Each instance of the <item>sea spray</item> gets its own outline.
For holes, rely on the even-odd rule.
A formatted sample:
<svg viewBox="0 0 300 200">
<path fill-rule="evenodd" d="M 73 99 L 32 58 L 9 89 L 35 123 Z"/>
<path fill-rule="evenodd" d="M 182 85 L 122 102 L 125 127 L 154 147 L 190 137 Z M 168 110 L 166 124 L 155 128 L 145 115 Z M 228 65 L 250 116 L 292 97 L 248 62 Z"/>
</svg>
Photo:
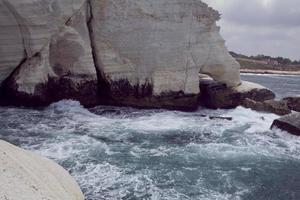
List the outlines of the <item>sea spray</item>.
<svg viewBox="0 0 300 200">
<path fill-rule="evenodd" d="M 300 177 L 300 142 L 298 138 L 279 131 L 269 129 L 272 122 L 277 116 L 272 114 L 260 113 L 240 107 L 232 110 L 208 110 L 199 108 L 198 112 L 190 113 L 161 110 L 142 110 L 131 108 L 124 108 L 100 106 L 92 109 L 85 109 L 78 102 L 66 100 L 51 105 L 44 109 L 0 108 L 0 138 L 53 159 L 66 168 L 76 179 L 79 183 L 88 200 L 111 199 L 232 199 L 255 199 L 264 197 L 274 199 L 295 199 L 300 198 L 300 193 L 298 189 Z M 203 116 L 220 116 L 233 117 L 232 121 L 217 119 L 211 119 Z"/>
</svg>

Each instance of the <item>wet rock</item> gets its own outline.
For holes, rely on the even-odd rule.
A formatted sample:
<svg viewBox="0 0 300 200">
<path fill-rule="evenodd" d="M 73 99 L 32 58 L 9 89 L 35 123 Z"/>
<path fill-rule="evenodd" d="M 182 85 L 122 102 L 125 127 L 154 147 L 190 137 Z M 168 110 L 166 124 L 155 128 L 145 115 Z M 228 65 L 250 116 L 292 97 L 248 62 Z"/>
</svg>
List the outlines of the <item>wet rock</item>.
<svg viewBox="0 0 300 200">
<path fill-rule="evenodd" d="M 295 135 L 300 136 L 300 113 L 298 112 L 296 113 L 292 113 L 294 114 L 287 115 L 275 120 L 274 121 L 271 127 L 272 128 L 274 128 L 275 127 L 288 132 Z"/>
<path fill-rule="evenodd" d="M 287 102 L 288 107 L 292 110 L 299 112 L 300 112 L 300 97 L 286 97 L 288 98 L 284 98 L 283 101 Z"/>
<path fill-rule="evenodd" d="M 286 102 L 273 100 L 269 100 L 262 102 L 255 101 L 251 99 L 246 98 L 243 102 L 242 106 L 249 108 L 253 110 L 264 112 L 273 113 L 279 115 L 286 115 L 291 113 L 291 111 L 288 106 Z"/>
<path fill-rule="evenodd" d="M 275 95 L 272 91 L 260 85 L 248 82 L 242 82 L 242 84 L 236 87 L 229 87 L 224 83 L 219 82 L 211 80 L 200 80 L 200 88 L 201 92 L 200 103 L 204 106 L 209 108 L 216 109 L 220 108 L 225 109 L 234 108 L 238 106 L 243 105 L 243 101 L 247 98 L 255 101 L 262 102 L 268 100 L 274 99 Z"/>
<path fill-rule="evenodd" d="M 79 101 L 83 105 L 87 107 L 91 107 L 99 104 L 98 96 L 97 91 L 98 90 L 97 81 L 74 76 L 73 77 L 49 78 L 47 83 L 41 83 L 35 86 L 34 93 L 29 93 L 23 92 L 18 90 L 18 85 L 15 79 L 15 76 L 13 76 L 9 79 L 2 85 L 1 92 L 2 97 L 0 101 L 0 105 L 26 106 L 32 107 L 47 106 L 52 103 L 64 99 L 70 99 Z M 82 79 L 81 83 L 79 84 L 76 82 L 81 79 Z"/>
<path fill-rule="evenodd" d="M 234 119 L 231 117 L 227 117 L 215 116 L 211 116 L 208 118 L 213 120 L 214 119 L 219 119 L 224 120 L 231 121 Z"/>
<path fill-rule="evenodd" d="M 217 119 L 219 119 L 224 120 L 231 121 L 234 119 L 232 117 L 228 117 L 218 116 L 214 116 L 200 115 L 202 117 L 207 117 L 212 120 Z"/>
<path fill-rule="evenodd" d="M 198 95 L 189 95 L 174 93 L 168 93 L 170 94 L 166 94 L 158 96 L 150 96 L 137 98 L 136 96 L 114 96 L 114 97 L 110 99 L 106 99 L 105 101 L 108 105 L 125 106 L 130 106 L 140 108 L 163 108 L 173 110 L 190 111 L 194 111 L 198 109 Z"/>
</svg>

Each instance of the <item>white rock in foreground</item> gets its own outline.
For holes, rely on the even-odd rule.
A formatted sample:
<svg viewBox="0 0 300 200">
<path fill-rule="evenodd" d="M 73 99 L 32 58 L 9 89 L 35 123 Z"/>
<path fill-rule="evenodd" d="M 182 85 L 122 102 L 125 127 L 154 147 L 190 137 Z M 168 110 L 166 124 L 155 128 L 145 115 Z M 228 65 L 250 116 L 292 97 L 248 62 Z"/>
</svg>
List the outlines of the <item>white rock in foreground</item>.
<svg viewBox="0 0 300 200">
<path fill-rule="evenodd" d="M 6 142 L 0 140 L 0 200 L 43 200 L 41 199 L 49 200 L 84 200 L 84 197 L 78 185 L 68 173 L 59 165 L 47 159 L 16 147 Z"/>
</svg>

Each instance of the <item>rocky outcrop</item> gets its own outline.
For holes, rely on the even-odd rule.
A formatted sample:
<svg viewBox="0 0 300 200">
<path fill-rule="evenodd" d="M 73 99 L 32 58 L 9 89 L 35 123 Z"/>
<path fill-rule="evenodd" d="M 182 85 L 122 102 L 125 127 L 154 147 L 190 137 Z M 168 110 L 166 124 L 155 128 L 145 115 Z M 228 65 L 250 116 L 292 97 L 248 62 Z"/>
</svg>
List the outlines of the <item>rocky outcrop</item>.
<svg viewBox="0 0 300 200">
<path fill-rule="evenodd" d="M 221 37 L 216 22 L 219 18 L 219 13 L 198 0 L 180 0 L 176 1 L 168 0 L 155 1 L 141 0 L 54 0 L 50 1 L 38 0 L 0 0 L 0 72 L 1 96 L 6 98 L 6 104 L 33 105 L 45 105 L 57 100 L 67 98 L 78 100 L 85 105 L 90 105 L 102 103 L 146 107 L 186 108 L 191 109 L 197 107 L 199 72 L 206 74 L 230 87 L 240 85 L 239 64 L 228 54 L 224 41 Z"/>
<path fill-rule="evenodd" d="M 274 120 L 274 121 L 271 128 L 275 128 L 275 127 L 283 130 L 295 135 L 300 136 L 300 114 L 299 112 L 284 116 L 281 118 Z"/>
<path fill-rule="evenodd" d="M 291 111 L 286 102 L 273 100 L 268 100 L 261 102 L 255 101 L 251 99 L 246 98 L 242 103 L 242 107 L 243 106 L 250 109 L 262 112 L 273 113 L 279 115 L 286 115 L 291 113 Z"/>
<path fill-rule="evenodd" d="M 0 200 L 18 200 L 22 199 L 39 200 L 43 199 L 52 200 L 84 200 L 84 197 L 80 189 L 77 184 L 67 172 L 60 166 L 49 160 L 18 148 L 10 144 L 0 140 L 0 192 Z"/>
<path fill-rule="evenodd" d="M 264 87 L 260 85 L 248 82 L 242 82 L 242 84 L 236 87 L 229 87 L 225 84 L 217 81 L 204 79 L 200 81 L 200 86 L 201 92 L 200 103 L 204 106 L 213 109 L 220 109 L 218 108 L 225 109 L 234 108 L 244 104 L 244 100 L 248 99 L 253 100 L 259 102 L 263 102 L 267 100 L 271 100 L 275 98 L 275 94 L 271 91 Z"/>
<path fill-rule="evenodd" d="M 253 110 L 272 113 L 279 115 L 286 115 L 292 113 L 292 111 L 296 111 L 299 112 L 300 110 L 300 98 L 298 97 L 288 97 L 281 100 L 271 100 L 261 101 L 257 101 L 250 99 L 246 98 L 242 103 L 242 107 L 243 106 L 247 108 L 251 108 Z"/>
<path fill-rule="evenodd" d="M 290 109 L 295 111 L 300 112 L 300 97 L 286 97 L 288 98 L 284 98 L 282 101 L 286 102 L 288 106 Z"/>
</svg>

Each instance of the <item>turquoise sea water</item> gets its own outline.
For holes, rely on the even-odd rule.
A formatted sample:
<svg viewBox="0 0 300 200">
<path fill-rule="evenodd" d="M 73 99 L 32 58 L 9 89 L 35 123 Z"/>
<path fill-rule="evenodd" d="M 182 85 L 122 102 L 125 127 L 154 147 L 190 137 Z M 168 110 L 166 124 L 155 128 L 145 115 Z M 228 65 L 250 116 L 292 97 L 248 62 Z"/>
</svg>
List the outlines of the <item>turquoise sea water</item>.
<svg viewBox="0 0 300 200">
<path fill-rule="evenodd" d="M 51 105 L 43 109 L 28 109 L 0 107 L 0 138 L 50 158 L 56 161 L 69 171 L 78 182 L 85 195 L 87 200 L 143 199 L 164 200 L 183 200 L 187 199 L 204 200 L 296 200 L 300 199 L 300 142 L 299 138 L 277 130 L 270 130 L 269 128 L 276 115 L 255 112 L 241 107 L 231 110 L 207 110 L 199 108 L 197 112 L 189 113 L 161 110 L 141 110 L 130 108 L 107 107 L 101 106 L 89 110 L 82 107 L 78 102 L 65 100 Z M 279 95 L 286 96 L 292 91 L 299 91 L 298 78 L 295 85 L 272 84 L 272 88 Z M 211 116 L 228 116 L 233 117 L 233 121 L 219 120 L 211 120 L 207 117 L 203 117 L 204 114 Z M 261 76 L 246 75 L 246 78 L 257 82 L 266 81 L 266 76 L 261 80 Z M 268 78 L 277 83 L 280 78 Z"/>
<path fill-rule="evenodd" d="M 259 75 L 249 74 L 242 74 L 242 79 L 247 81 L 259 83 L 260 84 L 271 89 L 276 93 L 278 99 L 279 99 L 290 96 L 300 96 L 300 76 L 290 75 L 291 76 L 281 75 L 267 75 L 263 74 Z"/>
</svg>

